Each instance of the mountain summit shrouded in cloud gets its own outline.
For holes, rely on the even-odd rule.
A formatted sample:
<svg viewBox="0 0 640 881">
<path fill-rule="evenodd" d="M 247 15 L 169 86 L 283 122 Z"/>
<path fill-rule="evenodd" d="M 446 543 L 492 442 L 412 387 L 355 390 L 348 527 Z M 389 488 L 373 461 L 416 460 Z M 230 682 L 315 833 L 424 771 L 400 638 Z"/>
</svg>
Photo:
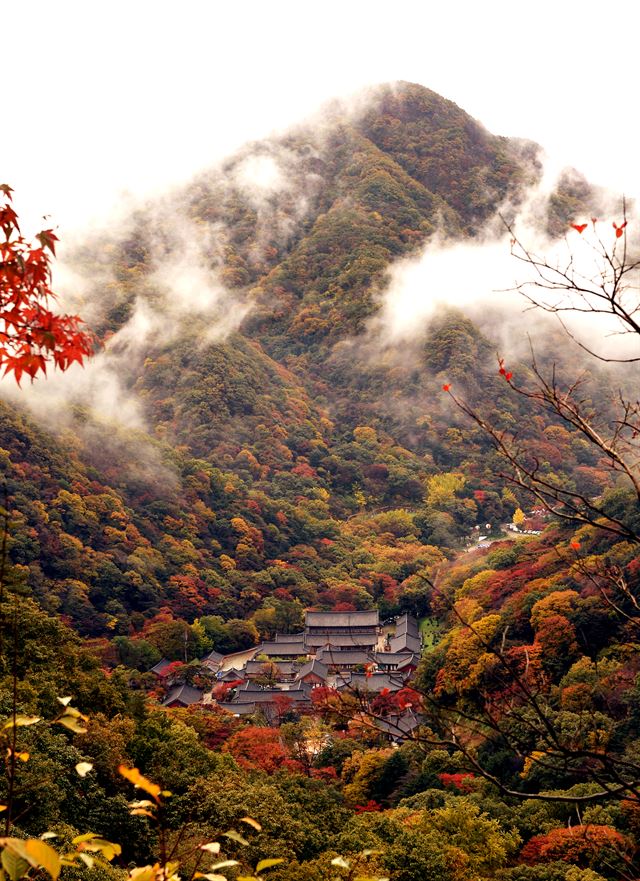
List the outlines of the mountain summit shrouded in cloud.
<svg viewBox="0 0 640 881">
<path fill-rule="evenodd" d="M 251 303 L 255 322 L 273 323 L 284 310 L 289 320 L 288 332 L 302 333 L 307 311 L 321 310 L 328 321 L 323 333 L 339 337 L 358 330 L 362 313 L 376 308 L 370 300 L 388 266 L 400 257 L 413 253 L 437 232 L 442 240 L 478 235 L 499 206 L 518 204 L 541 173 L 536 145 L 494 137 L 456 105 L 419 86 L 400 84 L 373 90 L 348 109 L 337 102 L 311 124 L 278 139 L 250 145 L 216 169 L 200 176 L 189 186 L 137 213 L 126 237 L 115 245 L 117 259 L 148 278 L 148 269 L 184 250 L 181 221 L 197 226 L 186 234 L 197 243 L 220 283 Z M 118 330 L 130 311 L 136 292 L 130 284 L 111 284 L 102 288 L 100 300 L 107 305 L 105 323 L 112 330 Z M 195 299 L 185 306 L 198 310 L 197 286 L 193 286 Z M 193 264 L 200 264 L 193 254 L 188 257 Z M 314 337 L 321 336 L 317 322 Z"/>
</svg>

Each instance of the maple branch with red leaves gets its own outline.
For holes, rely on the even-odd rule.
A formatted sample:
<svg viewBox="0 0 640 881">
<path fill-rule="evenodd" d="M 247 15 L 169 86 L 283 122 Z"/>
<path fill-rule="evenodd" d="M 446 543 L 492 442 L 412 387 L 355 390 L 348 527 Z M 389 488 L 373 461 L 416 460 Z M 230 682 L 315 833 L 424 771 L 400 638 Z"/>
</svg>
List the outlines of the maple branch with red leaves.
<svg viewBox="0 0 640 881">
<path fill-rule="evenodd" d="M 38 245 L 29 244 L 21 234 L 17 215 L 12 205 L 12 188 L 3 183 L 0 187 L 0 230 L 5 239 L 0 238 L 0 367 L 5 375 L 13 373 L 18 385 L 24 373 L 34 380 L 39 373 L 46 375 L 48 366 L 52 365 L 64 371 L 76 362 L 81 364 L 94 353 L 95 339 L 78 316 L 54 313 L 48 305 L 58 298 L 51 288 L 51 259 L 55 254 L 55 243 L 59 240 L 52 229 L 46 229 L 36 235 Z"/>
<path fill-rule="evenodd" d="M 588 223 L 572 223 L 569 228 L 588 241 L 583 242 L 591 269 L 581 267 L 576 259 L 571 241 L 565 236 L 567 255 L 563 261 L 558 257 L 554 260 L 537 254 L 527 247 L 517 235 L 512 225 L 501 215 L 502 221 L 511 238 L 511 254 L 519 261 L 533 270 L 534 278 L 517 284 L 514 289 L 521 293 L 533 307 L 555 315 L 570 338 L 583 350 L 600 361 L 611 363 L 631 363 L 640 361 L 640 356 L 612 357 L 599 353 L 581 341 L 567 326 L 561 317 L 566 313 L 578 313 L 612 317 L 617 323 L 621 334 L 640 334 L 640 257 L 631 252 L 627 231 L 628 223 L 625 199 L 622 208 L 623 219 L 621 223 L 611 222 L 615 233 L 612 244 L 607 244 L 600 230 L 602 225 L 597 218 L 591 218 L 591 229 Z"/>
</svg>

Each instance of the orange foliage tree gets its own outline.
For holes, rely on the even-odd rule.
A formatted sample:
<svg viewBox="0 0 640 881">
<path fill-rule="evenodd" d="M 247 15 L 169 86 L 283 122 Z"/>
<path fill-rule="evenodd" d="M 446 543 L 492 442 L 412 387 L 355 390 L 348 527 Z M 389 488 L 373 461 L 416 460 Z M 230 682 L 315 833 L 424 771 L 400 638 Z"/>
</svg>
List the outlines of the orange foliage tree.
<svg viewBox="0 0 640 881">
<path fill-rule="evenodd" d="M 626 858 L 630 857 L 634 849 L 631 841 L 611 826 L 591 824 L 565 828 L 555 828 L 545 834 L 534 836 L 523 848 L 520 855 L 520 860 L 525 863 L 532 864 L 559 860 L 583 867 L 591 867 L 614 862 L 626 862 Z"/>
</svg>

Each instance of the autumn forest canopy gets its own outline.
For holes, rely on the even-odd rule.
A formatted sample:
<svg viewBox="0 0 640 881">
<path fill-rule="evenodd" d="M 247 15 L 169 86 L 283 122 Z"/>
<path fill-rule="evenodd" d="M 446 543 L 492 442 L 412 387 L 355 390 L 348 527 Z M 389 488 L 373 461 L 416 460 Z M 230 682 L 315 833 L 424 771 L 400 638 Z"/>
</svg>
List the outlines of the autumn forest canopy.
<svg viewBox="0 0 640 881">
<path fill-rule="evenodd" d="M 593 353 L 613 319 L 634 339 L 637 228 L 632 209 L 569 169 L 543 192 L 543 151 L 533 142 L 494 136 L 457 106 L 419 85 L 380 87 L 354 112 L 335 105 L 313 123 L 248 147 L 179 189 L 139 207 L 115 229 L 90 234 L 64 253 L 72 304 L 56 302 L 51 276 L 56 238 L 49 229 L 32 245 L 19 230 L 19 194 L 0 187 L 0 370 L 6 374 L 0 388 L 0 698 L 5 775 L 0 781 L 2 876 L 114 879 L 271 878 L 275 881 L 387 878 L 393 881 L 613 881 L 637 877 L 640 841 L 640 589 L 637 364 Z M 512 250 L 514 287 L 520 266 L 533 271 L 533 287 L 462 309 L 435 288 L 398 300 L 398 269 L 446 250 L 492 242 Z M 475 283 L 462 249 L 447 271 Z M 570 323 L 578 303 L 593 329 L 582 338 Z M 543 256 L 563 242 L 568 263 Z M 581 270 L 582 252 L 603 271 Z M 401 307 L 404 332 L 392 327 Z"/>
</svg>

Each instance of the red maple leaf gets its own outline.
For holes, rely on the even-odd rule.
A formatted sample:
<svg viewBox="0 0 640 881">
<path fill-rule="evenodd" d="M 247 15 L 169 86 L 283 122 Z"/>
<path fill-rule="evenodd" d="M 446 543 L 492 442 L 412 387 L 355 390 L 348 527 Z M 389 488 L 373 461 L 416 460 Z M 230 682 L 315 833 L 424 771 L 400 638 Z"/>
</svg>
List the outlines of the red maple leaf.
<svg viewBox="0 0 640 881">
<path fill-rule="evenodd" d="M 616 232 L 615 231 L 616 238 L 620 238 L 623 234 L 624 230 L 627 225 L 628 221 L 625 220 L 619 227 L 614 221 L 613 226 Z"/>
</svg>

